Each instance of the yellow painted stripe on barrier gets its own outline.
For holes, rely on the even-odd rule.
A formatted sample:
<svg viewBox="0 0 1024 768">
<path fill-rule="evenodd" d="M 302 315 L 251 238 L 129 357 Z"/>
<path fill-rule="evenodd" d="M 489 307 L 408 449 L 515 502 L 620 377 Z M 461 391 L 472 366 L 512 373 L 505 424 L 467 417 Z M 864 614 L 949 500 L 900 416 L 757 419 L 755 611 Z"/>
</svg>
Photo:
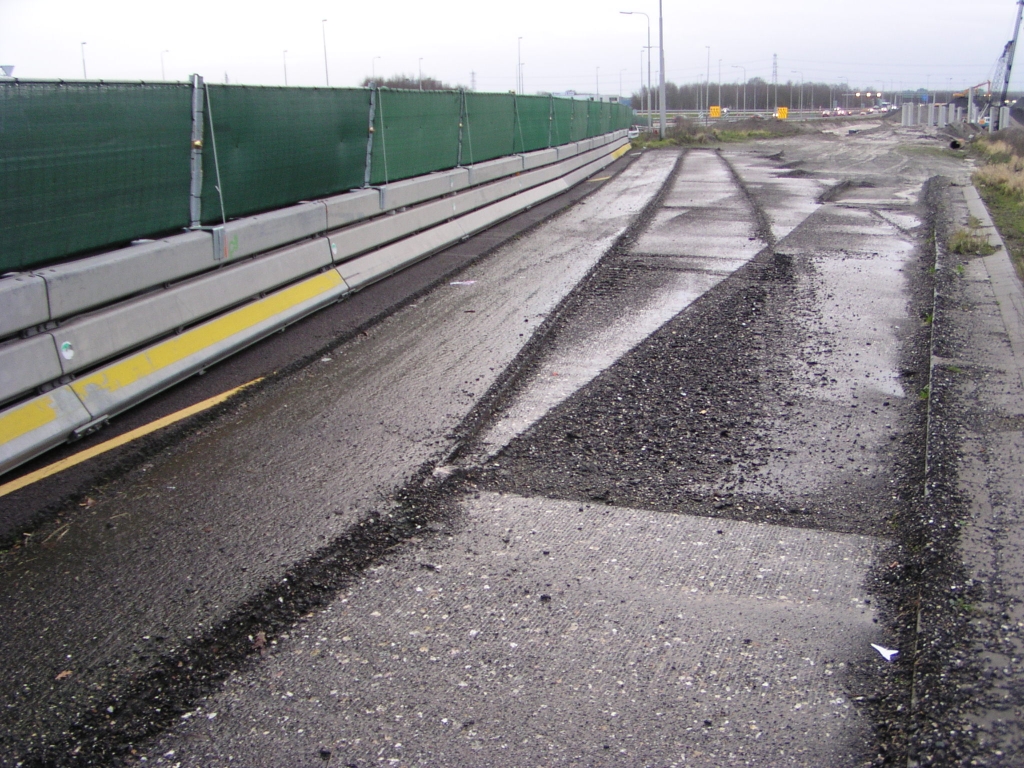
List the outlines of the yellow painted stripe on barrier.
<svg viewBox="0 0 1024 768">
<path fill-rule="evenodd" d="M 73 382 L 69 387 L 84 399 L 92 387 L 113 391 L 129 386 L 142 378 L 215 344 L 292 307 L 330 290 L 344 283 L 339 273 L 332 269 L 197 327 Z"/>
<path fill-rule="evenodd" d="M 12 441 L 55 420 L 57 416 L 56 402 L 53 395 L 44 395 L 17 407 L 11 409 L 0 416 L 0 439 L 4 442 Z"/>
<path fill-rule="evenodd" d="M 631 148 L 631 144 L 627 143 L 612 153 L 613 160 L 617 160 L 628 152 Z"/>
<path fill-rule="evenodd" d="M 262 380 L 261 377 L 247 383 L 198 403 L 104 442 L 9 482 L 0 486 L 0 497 L 7 495 L 123 445 L 222 403 L 238 392 Z"/>
</svg>

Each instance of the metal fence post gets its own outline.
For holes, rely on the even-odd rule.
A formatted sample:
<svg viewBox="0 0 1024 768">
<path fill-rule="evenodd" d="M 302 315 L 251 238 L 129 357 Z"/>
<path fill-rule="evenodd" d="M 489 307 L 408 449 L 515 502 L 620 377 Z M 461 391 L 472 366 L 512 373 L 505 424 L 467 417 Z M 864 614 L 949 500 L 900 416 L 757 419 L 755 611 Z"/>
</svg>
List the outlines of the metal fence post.
<svg viewBox="0 0 1024 768">
<path fill-rule="evenodd" d="M 517 131 L 521 136 L 521 129 L 519 125 L 518 100 L 518 95 L 513 93 L 513 115 L 514 119 L 513 130 L 513 139 L 510 154 L 516 154 L 516 139 Z"/>
<path fill-rule="evenodd" d="M 462 167 L 463 132 L 463 127 L 465 122 L 466 106 L 466 94 L 465 89 L 460 89 L 460 111 L 458 127 L 458 140 L 457 167 Z"/>
<path fill-rule="evenodd" d="M 368 115 L 368 133 L 364 172 L 363 188 L 370 186 L 374 132 L 375 130 L 374 126 L 376 107 L 376 99 L 377 89 L 371 82 L 370 87 L 370 95 Z"/>
<path fill-rule="evenodd" d="M 192 75 L 192 119 L 190 165 L 190 197 L 189 201 L 190 221 L 190 228 L 195 229 L 201 227 L 201 203 L 203 178 L 202 167 L 202 151 L 204 128 L 204 85 L 202 76 L 196 74 Z"/>
<path fill-rule="evenodd" d="M 547 146 L 549 149 L 552 145 L 552 135 L 554 116 L 554 96 L 549 94 L 549 120 L 548 131 Z"/>
</svg>

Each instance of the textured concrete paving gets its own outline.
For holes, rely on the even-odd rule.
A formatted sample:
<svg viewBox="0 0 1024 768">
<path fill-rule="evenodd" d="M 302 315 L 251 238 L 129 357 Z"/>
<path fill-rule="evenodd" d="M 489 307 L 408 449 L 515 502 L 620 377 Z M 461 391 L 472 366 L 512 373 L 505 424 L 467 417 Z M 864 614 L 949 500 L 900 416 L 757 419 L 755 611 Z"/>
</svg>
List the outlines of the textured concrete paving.
<svg viewBox="0 0 1024 768">
<path fill-rule="evenodd" d="M 324 749 L 338 765 L 453 766 L 595 765 L 654 766 L 790 766 L 856 765 L 871 727 L 846 694 L 848 662 L 878 658 L 868 643 L 884 640 L 859 586 L 877 548 L 876 540 L 867 537 L 493 494 L 463 500 L 462 514 L 452 525 L 372 571 L 323 613 L 303 623 L 277 645 L 271 659 L 235 679 L 150 752 L 150 763 L 189 766 L 313 764 Z"/>
</svg>

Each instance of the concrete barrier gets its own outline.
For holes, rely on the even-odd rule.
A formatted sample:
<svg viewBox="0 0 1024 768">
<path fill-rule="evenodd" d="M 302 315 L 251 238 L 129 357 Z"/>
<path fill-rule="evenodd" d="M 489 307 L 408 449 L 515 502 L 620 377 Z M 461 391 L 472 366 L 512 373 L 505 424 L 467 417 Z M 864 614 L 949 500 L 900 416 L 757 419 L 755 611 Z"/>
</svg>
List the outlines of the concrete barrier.
<svg viewBox="0 0 1024 768">
<path fill-rule="evenodd" d="M 325 232 L 327 228 L 326 204 L 318 201 L 295 205 L 282 209 L 235 220 L 213 229 L 214 245 L 214 259 L 228 261 L 259 253 Z"/>
<path fill-rule="evenodd" d="M 0 345 L 0 403 L 10 401 L 37 387 L 60 378 L 63 374 L 56 345 L 51 333 L 43 333 L 24 339 L 19 339 Z"/>
<path fill-rule="evenodd" d="M 564 145 L 556 147 L 558 161 L 564 160 L 579 154 L 579 146 L 575 143 L 570 144 Z"/>
<path fill-rule="evenodd" d="M 394 182 L 378 187 L 381 197 L 381 210 L 388 211 L 410 206 L 424 201 L 456 192 L 469 186 L 469 172 L 465 167 L 433 173 L 425 176 Z"/>
<path fill-rule="evenodd" d="M 361 189 L 328 198 L 323 201 L 327 210 L 327 231 L 332 230 L 354 222 L 370 218 L 379 215 L 382 211 L 379 189 Z"/>
<path fill-rule="evenodd" d="M 482 184 L 520 172 L 524 170 L 523 156 L 515 155 L 468 166 L 470 185 Z"/>
<path fill-rule="evenodd" d="M 5 472 L 66 441 L 70 435 L 91 421 L 89 414 L 76 396 L 65 386 L 41 395 L 0 413 L 0 434 L 3 438 L 0 442 L 0 474 Z"/>
<path fill-rule="evenodd" d="M 0 280 L 0 307 L 4 308 L 0 316 L 0 338 L 45 322 L 49 319 L 49 308 L 45 281 L 36 275 L 17 273 Z"/>
<path fill-rule="evenodd" d="M 336 270 L 330 269 L 201 324 L 141 351 L 84 375 L 68 385 L 94 421 L 100 421 L 121 412 L 316 310 L 341 298 L 349 290 Z"/>
<path fill-rule="evenodd" d="M 558 153 L 556 148 L 552 148 L 528 153 L 523 155 L 523 169 L 528 171 L 536 168 L 556 162 L 558 158 Z"/>
<path fill-rule="evenodd" d="M 196 231 L 156 241 L 142 243 L 93 257 L 38 270 L 36 274 L 45 280 L 49 296 L 49 319 L 55 320 L 72 316 L 149 290 L 156 286 L 172 283 L 216 267 L 210 232 Z"/>
<path fill-rule="evenodd" d="M 630 144 L 623 138 L 582 155 L 575 151 L 568 161 L 478 185 L 464 193 L 379 218 L 190 278 L 180 284 L 90 312 L 42 333 L 0 344 L 0 399 L 56 383 L 58 387 L 0 411 L 0 472 L 6 471 L 73 436 L 75 432 L 102 424 L 105 420 L 298 319 L 560 192 L 624 155 Z M 279 216 L 252 217 L 222 231 L 239 235 L 237 252 L 326 225 L 331 219 L 344 221 L 371 210 L 376 189 L 352 197 L 293 207 Z M 96 298 L 81 286 L 96 283 L 102 274 L 111 275 L 125 254 L 113 253 L 97 267 L 56 275 L 53 283 L 65 285 L 64 306 L 85 306 Z M 198 253 L 210 245 L 211 235 L 197 231 L 135 251 L 143 261 L 178 249 Z M 2 281 L 8 296 L 27 296 L 24 317 L 40 321 L 39 276 L 19 276 L 19 282 Z M 408 201 L 431 188 L 409 184 L 402 187 Z M 502 167 L 523 166 L 522 155 Z M 359 248 L 374 249 L 353 257 L 345 257 Z M 415 229 L 404 239 L 378 246 Z M 180 332 L 157 342 L 153 340 L 176 330 Z M 460 169 L 468 181 L 470 170 Z"/>
<path fill-rule="evenodd" d="M 201 276 L 164 291 L 155 292 L 81 317 L 57 328 L 53 332 L 64 373 L 69 374 L 90 368 L 123 352 L 197 322 L 237 304 L 331 265 L 332 261 L 329 246 L 324 238 L 318 238 Z"/>
</svg>

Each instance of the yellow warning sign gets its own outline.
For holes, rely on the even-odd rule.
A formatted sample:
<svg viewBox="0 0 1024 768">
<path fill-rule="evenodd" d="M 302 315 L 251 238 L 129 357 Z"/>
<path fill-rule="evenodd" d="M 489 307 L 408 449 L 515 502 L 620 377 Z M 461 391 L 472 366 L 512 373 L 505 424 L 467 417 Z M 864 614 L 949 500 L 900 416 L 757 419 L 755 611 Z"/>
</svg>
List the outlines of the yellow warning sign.
<svg viewBox="0 0 1024 768">
<path fill-rule="evenodd" d="M 710 106 L 709 114 L 710 118 L 721 118 L 722 114 L 720 106 L 714 105 L 716 106 Z"/>
<path fill-rule="evenodd" d="M 777 119 L 782 120 L 786 120 L 788 117 L 788 107 L 778 107 L 776 114 Z"/>
</svg>

